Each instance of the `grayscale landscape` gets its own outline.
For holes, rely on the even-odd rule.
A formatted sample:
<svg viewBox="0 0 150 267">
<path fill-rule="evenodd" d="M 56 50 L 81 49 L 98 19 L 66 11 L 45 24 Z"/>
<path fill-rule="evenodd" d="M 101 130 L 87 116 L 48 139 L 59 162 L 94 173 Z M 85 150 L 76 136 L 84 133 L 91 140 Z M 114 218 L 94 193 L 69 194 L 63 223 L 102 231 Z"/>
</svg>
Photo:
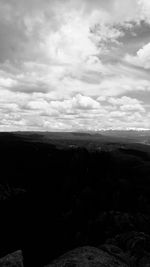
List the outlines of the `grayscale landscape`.
<svg viewBox="0 0 150 267">
<path fill-rule="evenodd" d="M 150 0 L 6 0 L 0 0 L 0 267 L 150 267 Z"/>
</svg>

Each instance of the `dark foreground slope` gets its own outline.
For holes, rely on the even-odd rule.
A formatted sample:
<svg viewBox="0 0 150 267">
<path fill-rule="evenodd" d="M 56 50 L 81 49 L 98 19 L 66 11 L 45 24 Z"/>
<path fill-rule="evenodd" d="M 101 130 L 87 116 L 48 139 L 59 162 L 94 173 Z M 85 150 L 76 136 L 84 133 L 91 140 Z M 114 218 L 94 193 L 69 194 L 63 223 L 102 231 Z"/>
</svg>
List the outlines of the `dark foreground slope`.
<svg viewBox="0 0 150 267">
<path fill-rule="evenodd" d="M 68 137 L 53 136 L 45 138 L 42 134 L 34 134 L 0 133 L 0 213 L 1 217 L 0 224 L 0 258 L 16 250 L 22 249 L 26 266 L 44 266 L 54 259 L 74 248 L 84 246 L 100 247 L 102 244 L 110 242 L 118 242 L 121 249 L 125 249 L 126 237 L 131 233 L 140 237 L 142 232 L 146 237 L 150 235 L 150 151 L 149 146 L 139 144 L 135 144 L 128 140 L 119 140 L 111 138 L 105 138 L 99 135 L 94 139 L 92 136 L 76 135 Z M 148 244 L 146 250 L 150 249 Z"/>
</svg>

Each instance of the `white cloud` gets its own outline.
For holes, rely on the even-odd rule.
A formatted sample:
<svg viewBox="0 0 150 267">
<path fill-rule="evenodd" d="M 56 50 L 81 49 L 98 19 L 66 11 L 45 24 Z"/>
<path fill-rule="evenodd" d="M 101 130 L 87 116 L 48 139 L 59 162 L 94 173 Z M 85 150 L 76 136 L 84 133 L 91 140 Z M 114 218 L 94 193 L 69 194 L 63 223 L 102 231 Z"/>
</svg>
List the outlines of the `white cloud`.
<svg viewBox="0 0 150 267">
<path fill-rule="evenodd" d="M 112 97 L 108 99 L 108 101 L 111 105 L 112 104 L 116 106 L 119 106 L 121 111 L 126 111 L 124 112 L 133 111 L 145 112 L 145 108 L 143 107 L 142 102 L 134 98 L 131 98 L 129 97 L 124 96 L 120 98 L 112 98 Z"/>
<path fill-rule="evenodd" d="M 103 128 L 110 128 L 121 127 L 125 128 L 137 125 L 137 127 L 148 126 L 149 120 L 145 118 L 144 109 L 141 102 L 136 99 L 126 97 L 116 98 L 118 99 L 106 97 L 105 102 L 101 104 L 93 98 L 78 94 L 72 98 L 61 100 L 53 100 L 44 94 L 38 93 L 34 93 L 28 98 L 26 94 L 18 93 L 12 93 L 7 95 L 5 90 L 3 96 L 3 100 L 0 101 L 0 110 L 2 107 L 3 115 L 0 125 L 3 125 L 3 129 L 11 129 L 34 130 L 78 130 L 83 129 L 87 130 L 91 129 L 91 130 Z"/>
<path fill-rule="evenodd" d="M 132 106 L 139 104 L 140 102 L 140 101 L 134 98 L 126 97 L 128 96 L 124 96 L 120 98 L 110 98 L 109 97 L 108 102 L 114 105 L 134 105 Z"/>
<path fill-rule="evenodd" d="M 150 126 L 147 118 L 148 113 L 144 103 L 134 97 L 134 92 L 141 91 L 149 93 L 150 89 L 149 73 L 145 70 L 150 67 L 150 46 L 147 39 L 147 44 L 143 45 L 143 39 L 137 40 L 137 46 L 130 42 L 128 31 L 132 28 L 134 36 L 134 26 L 139 23 L 142 18 L 146 23 L 150 23 L 150 5 L 148 0 L 92 0 L 75 0 L 67 0 L 63 1 L 57 0 L 53 1 L 41 0 L 23 0 L 19 1 L 0 0 L 0 33 L 1 37 L 0 48 L 0 110 L 2 115 L 0 127 L 4 129 L 53 129 L 57 130 L 76 129 L 97 129 L 106 127 L 125 127 L 133 125 L 137 127 Z M 133 50 L 138 52 L 135 56 L 124 54 L 129 50 Z M 133 99 L 124 95 L 133 93 Z M 142 43 L 143 48 L 135 50 L 135 46 L 139 48 Z M 127 41 L 124 46 L 123 40 Z"/>
<path fill-rule="evenodd" d="M 150 1 L 148 0 L 139 0 L 137 1 L 141 10 L 141 19 L 146 20 L 148 22 L 150 22 Z"/>
<path fill-rule="evenodd" d="M 77 96 L 72 99 L 73 104 L 73 108 L 74 107 L 81 109 L 96 109 L 100 107 L 99 103 L 91 98 L 87 96 L 83 96 L 79 94 Z"/>
<path fill-rule="evenodd" d="M 148 69 L 150 68 L 150 43 L 147 44 L 142 47 L 142 48 L 137 51 L 136 56 L 128 55 L 125 56 L 125 61 L 126 61 L 136 66 L 143 67 L 143 68 Z"/>
<path fill-rule="evenodd" d="M 76 14 L 72 14 L 72 17 L 70 14 L 66 20 L 65 24 L 61 26 L 61 27 L 58 31 L 50 33 L 48 37 L 46 37 L 45 44 L 43 44 L 46 49 L 47 56 L 52 60 L 57 62 L 61 64 L 76 64 L 86 62 L 90 56 L 98 54 L 98 50 L 94 43 L 90 40 L 89 25 L 88 21 L 86 21 Z"/>
<path fill-rule="evenodd" d="M 0 88 L 10 88 L 17 85 L 17 81 L 14 80 L 10 78 L 6 78 L 0 77 Z"/>
<path fill-rule="evenodd" d="M 145 112 L 145 111 L 144 107 L 140 104 L 133 105 L 127 104 L 126 105 L 122 105 L 120 108 L 120 110 L 125 111 L 136 111 L 136 110 L 141 112 Z"/>
<path fill-rule="evenodd" d="M 69 113 L 73 114 L 80 113 L 82 109 L 83 110 L 87 111 L 100 108 L 100 104 L 98 102 L 91 98 L 87 96 L 82 96 L 84 95 L 77 94 L 76 96 L 71 99 L 60 101 L 52 101 L 48 102 L 44 100 L 35 100 L 31 101 L 26 105 L 30 108 L 34 110 L 38 110 L 45 113 L 42 114 L 53 115 L 69 114 Z"/>
</svg>

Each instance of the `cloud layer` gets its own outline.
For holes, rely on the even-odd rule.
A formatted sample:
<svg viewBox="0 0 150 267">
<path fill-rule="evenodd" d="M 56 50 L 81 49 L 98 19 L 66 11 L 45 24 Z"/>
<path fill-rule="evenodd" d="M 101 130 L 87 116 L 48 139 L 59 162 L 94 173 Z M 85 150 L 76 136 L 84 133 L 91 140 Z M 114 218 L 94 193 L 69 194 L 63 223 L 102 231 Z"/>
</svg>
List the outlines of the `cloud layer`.
<svg viewBox="0 0 150 267">
<path fill-rule="evenodd" d="M 150 128 L 150 107 L 147 101 L 150 95 L 150 5 L 148 0 L 92 0 L 75 0 L 48 0 L 11 0 L 0 0 L 0 34 L 1 38 L 0 47 L 0 130 L 55 130 L 53 131 L 95 130 L 113 128 Z M 144 93 L 141 99 L 139 92 Z"/>
</svg>

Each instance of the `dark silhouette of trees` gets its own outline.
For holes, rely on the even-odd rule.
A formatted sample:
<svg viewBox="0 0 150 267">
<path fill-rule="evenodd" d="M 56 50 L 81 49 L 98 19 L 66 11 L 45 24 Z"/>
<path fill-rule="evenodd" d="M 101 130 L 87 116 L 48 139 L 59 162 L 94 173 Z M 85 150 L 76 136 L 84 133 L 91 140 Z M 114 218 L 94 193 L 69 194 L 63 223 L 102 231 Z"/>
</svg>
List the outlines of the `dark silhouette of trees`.
<svg viewBox="0 0 150 267">
<path fill-rule="evenodd" d="M 42 266 L 58 256 L 71 249 L 83 245 L 91 245 L 98 246 L 110 238 L 128 231 L 142 231 L 150 235 L 150 165 L 149 161 L 150 157 L 149 153 L 131 149 L 121 149 L 115 148 L 109 151 L 89 150 L 85 147 L 68 147 L 58 148 L 52 143 L 36 142 L 31 139 L 27 140 L 24 138 L 9 134 L 0 134 L 0 210 L 1 214 L 0 227 L 1 244 L 0 247 L 0 256 L 4 256 L 8 253 L 22 248 L 24 254 L 26 267 L 30 263 L 31 265 Z"/>
</svg>

